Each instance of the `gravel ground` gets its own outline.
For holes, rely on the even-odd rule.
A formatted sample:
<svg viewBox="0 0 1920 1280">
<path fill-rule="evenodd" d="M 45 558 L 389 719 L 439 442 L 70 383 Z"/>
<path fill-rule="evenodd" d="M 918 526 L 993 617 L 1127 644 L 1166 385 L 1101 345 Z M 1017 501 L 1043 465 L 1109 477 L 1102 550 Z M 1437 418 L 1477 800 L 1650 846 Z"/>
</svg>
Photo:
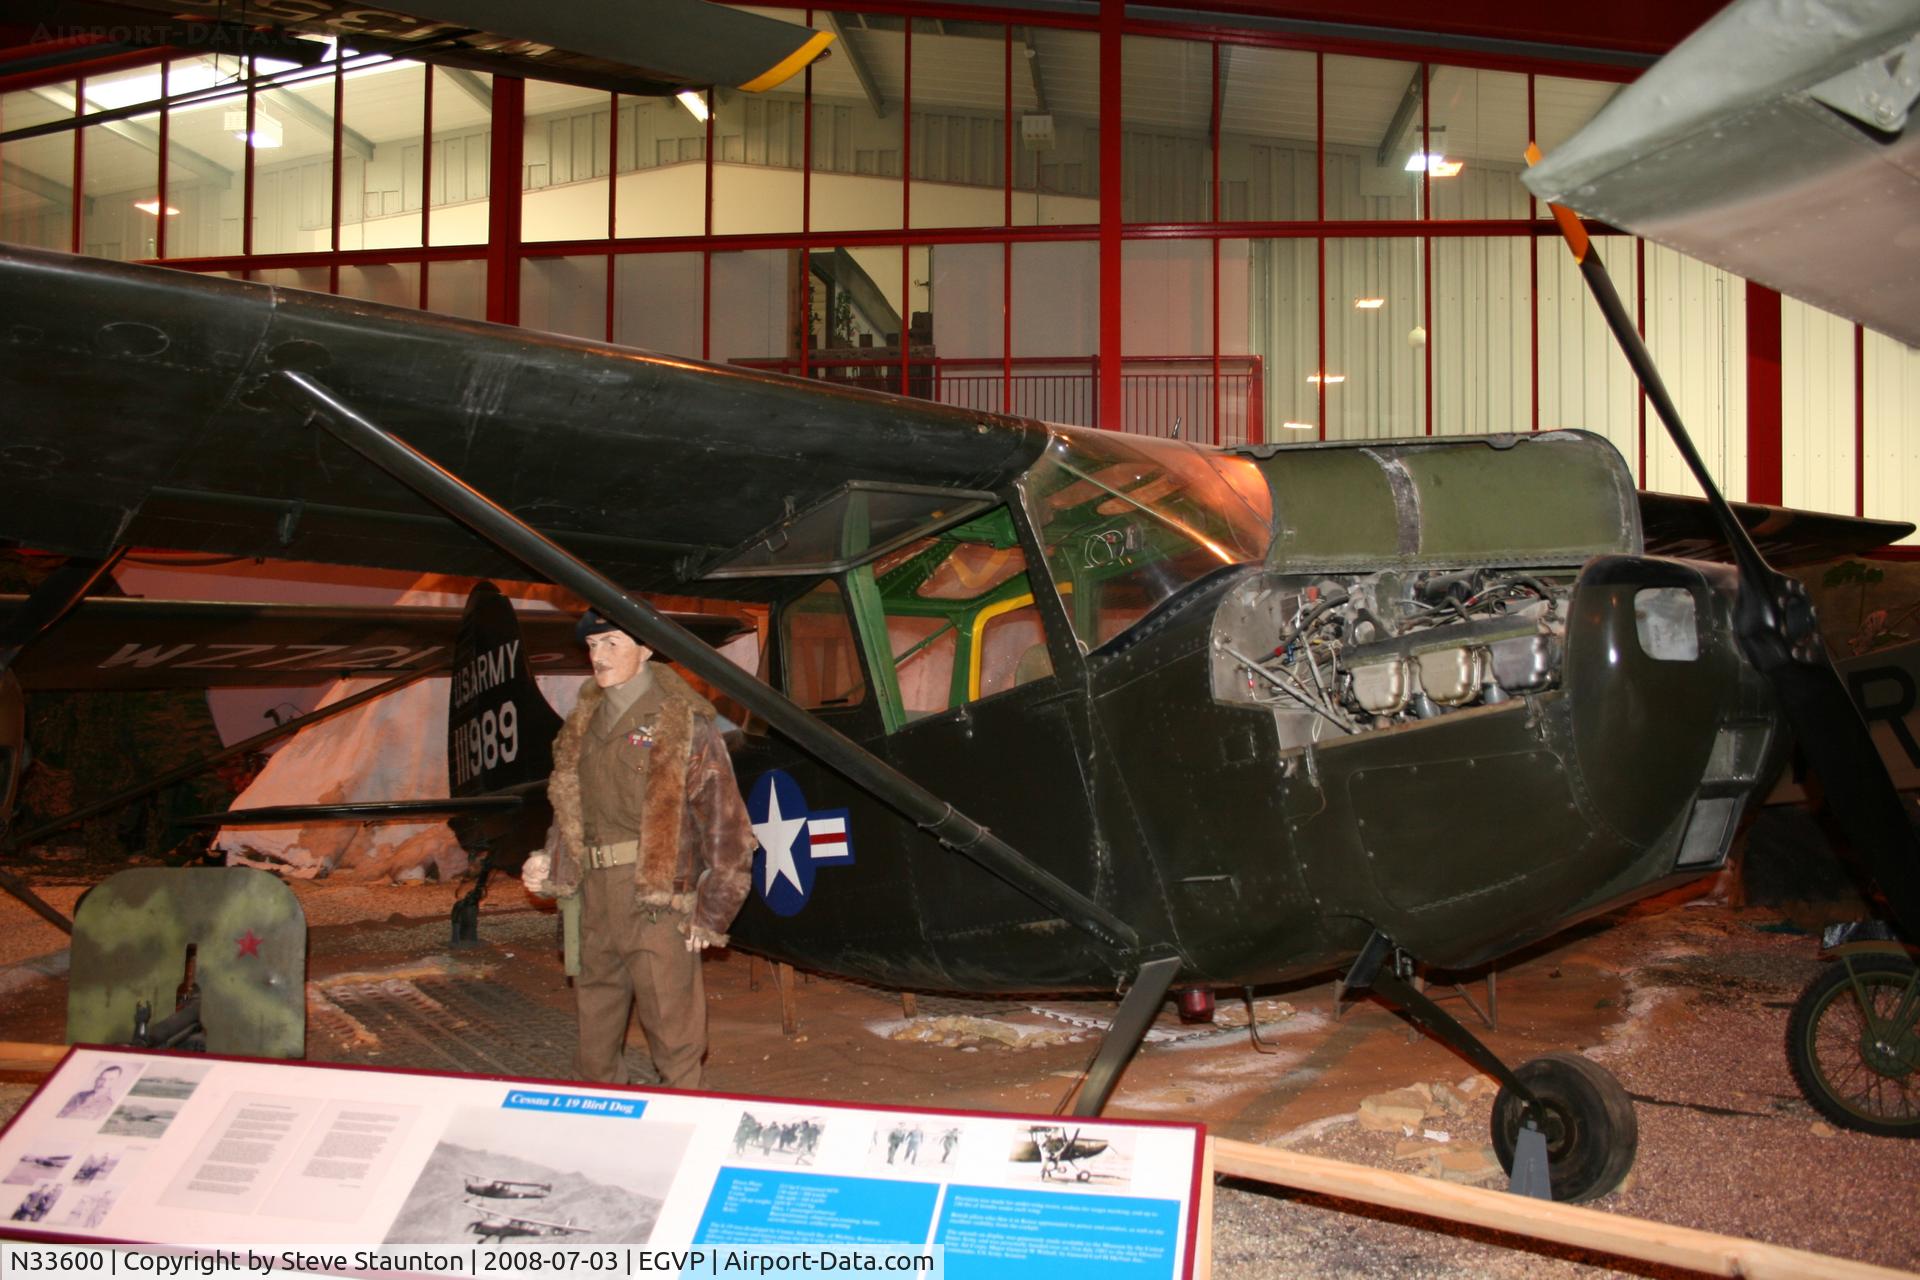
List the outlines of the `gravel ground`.
<svg viewBox="0 0 1920 1280">
<path fill-rule="evenodd" d="M 1905 1270 L 1920 1269 L 1920 1141 L 1876 1137 L 1833 1129 L 1804 1101 L 1790 1075 L 1783 1047 L 1787 1007 L 1820 967 L 1812 938 L 1777 930 L 1778 916 L 1706 906 L 1638 914 L 1578 945 L 1626 974 L 1632 1002 L 1630 1015 L 1587 1054 L 1615 1073 L 1635 1100 L 1640 1153 L 1625 1186 L 1590 1207 Z M 1301 1277 L 1504 1277 L 1557 1280 L 1562 1277 L 1686 1275 L 1626 1260 L 1594 1257 L 1357 1206 L 1228 1181 L 1215 1190 L 1215 1275 L 1260 1280 Z M 1276 1144 L 1307 1154 L 1409 1171 L 1394 1154 L 1402 1135 L 1367 1131 L 1345 1117 Z M 1485 1136 L 1493 1098 L 1483 1089 L 1452 1131 Z"/>
<path fill-rule="evenodd" d="M 1569 939 L 1554 956 L 1622 975 L 1626 1010 L 1609 1012 L 1604 1041 L 1580 1047 L 1615 1073 L 1634 1097 L 1640 1135 L 1638 1163 L 1626 1186 L 1594 1204 L 1600 1209 L 1900 1268 L 1920 1269 L 1920 1143 L 1834 1131 L 1802 1100 L 1789 1074 L 1782 1046 L 1787 1007 L 1819 967 L 1813 938 L 1781 930 L 1777 915 L 1699 904 L 1631 910 L 1608 928 Z M 1214 1274 L 1225 1277 L 1510 1277 L 1547 1280 L 1576 1276 L 1690 1274 L 1560 1251 L 1531 1242 L 1251 1184 L 1224 1182 L 1215 1190 Z M 360 953 L 430 956 L 444 951 L 453 886 L 295 883 L 312 928 L 315 969 L 351 965 Z M 1414 1173 L 1425 1151 L 1401 1132 L 1369 1130 L 1346 1112 L 1325 1116 L 1268 1141 L 1303 1153 Z M 65 936 L 0 896 L 0 1039 L 7 1039 L 8 992 L 63 974 Z M 504 891 L 487 906 L 489 939 L 550 950 L 554 919 Z M 1473 1088 L 1459 1112 L 1438 1115 L 1458 1148 L 1477 1147 L 1486 1134 L 1493 1089 Z M 1465 1065 L 1443 1078 L 1421 1077 L 1410 1046 L 1403 1072 L 1369 1066 L 1383 1091 L 1417 1084 L 1460 1086 L 1471 1077 Z M 69 911 L 84 886 L 77 876 L 35 875 L 42 896 Z M 0 1082 L 0 1118 L 13 1113 L 31 1089 Z"/>
</svg>

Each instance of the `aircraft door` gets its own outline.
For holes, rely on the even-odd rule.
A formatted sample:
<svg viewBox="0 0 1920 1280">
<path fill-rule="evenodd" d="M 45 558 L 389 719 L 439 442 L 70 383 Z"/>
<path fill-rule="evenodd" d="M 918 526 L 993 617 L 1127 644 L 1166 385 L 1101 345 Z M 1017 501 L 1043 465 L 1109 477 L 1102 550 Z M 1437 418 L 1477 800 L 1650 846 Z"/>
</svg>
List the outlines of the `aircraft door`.
<svg viewBox="0 0 1920 1280">
<path fill-rule="evenodd" d="M 1106 898 L 1088 787 L 1080 766 L 1086 704 L 1082 687 L 1057 678 L 1046 623 L 1010 513 L 1001 508 L 950 532 L 904 548 L 875 565 L 871 608 L 879 624 L 865 628 L 870 664 L 883 670 L 879 683 L 897 697 L 899 712 L 885 747 L 893 763 L 1077 889 Z M 992 986 L 995 971 L 1053 982 L 1074 982 L 1086 956 L 1042 924 L 1051 914 L 971 862 L 916 832 L 909 838 L 922 853 L 913 871 L 929 942 L 952 977 L 967 986 Z"/>
</svg>

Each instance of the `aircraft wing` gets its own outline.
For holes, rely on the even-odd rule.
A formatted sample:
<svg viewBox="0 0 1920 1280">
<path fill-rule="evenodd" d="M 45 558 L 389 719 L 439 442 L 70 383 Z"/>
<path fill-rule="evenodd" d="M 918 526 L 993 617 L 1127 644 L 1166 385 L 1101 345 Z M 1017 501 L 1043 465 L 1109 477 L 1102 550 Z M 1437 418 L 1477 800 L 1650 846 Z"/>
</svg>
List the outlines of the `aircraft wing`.
<svg viewBox="0 0 1920 1280">
<path fill-rule="evenodd" d="M 1859 555 L 1893 543 L 1913 532 L 1916 526 L 1908 522 L 1836 515 L 1748 503 L 1731 503 L 1733 510 L 1767 559 L 1777 566 L 1801 565 Z M 1639 494 L 1646 554 L 1732 562 L 1731 550 L 1704 498 L 1644 491 Z"/>
<path fill-rule="evenodd" d="M 336 36 L 357 52 L 384 53 L 468 70 L 531 78 L 629 94 L 660 95 L 692 87 L 727 86 L 759 91 L 776 87 L 818 57 L 833 39 L 831 33 L 702 0 L 570 0 L 539 6 L 519 0 L 407 0 L 373 9 L 354 0 L 227 0 L 183 6 L 178 0 L 14 0 L 10 21 L 53 28 L 102 27 L 132 33 L 138 41 L 193 49 L 246 50 L 306 62 L 324 50 L 289 36 Z M 97 47 L 82 45 L 82 52 L 97 57 Z"/>
<path fill-rule="evenodd" d="M 95 690 L 306 686 L 353 674 L 382 677 L 451 666 L 462 608 L 370 607 L 205 602 L 93 597 L 80 602 L 48 635 L 49 643 L 26 646 L 11 668 L 27 689 Z M 528 662 L 537 673 L 586 673 L 585 649 L 575 640 L 573 613 L 528 610 L 517 615 Z M 745 621 L 732 615 L 672 613 L 668 615 L 715 647 L 748 629 Z M 0 595 L 0 633 L 26 598 Z"/>
<path fill-rule="evenodd" d="M 1047 445 L 1046 428 L 1034 422 L 348 299 L 23 248 L 0 247 L 0 312 L 17 318 L 0 350 L 0 394 L 8 424 L 0 445 L 0 539 L 85 557 L 132 545 L 486 576 L 526 576 L 512 561 L 311 423 L 305 403 L 285 394 L 276 370 L 300 371 L 631 590 L 766 599 L 781 595 L 780 579 L 713 577 L 711 573 L 818 572 L 964 519 L 988 505 Z"/>
<path fill-rule="evenodd" d="M 1534 193 L 1892 335 L 1911 346 L 1920 340 L 1920 93 L 1920 4 L 1913 0 L 1742 0 L 1722 11 L 1614 98 L 1586 127 L 1523 176 Z"/>
</svg>

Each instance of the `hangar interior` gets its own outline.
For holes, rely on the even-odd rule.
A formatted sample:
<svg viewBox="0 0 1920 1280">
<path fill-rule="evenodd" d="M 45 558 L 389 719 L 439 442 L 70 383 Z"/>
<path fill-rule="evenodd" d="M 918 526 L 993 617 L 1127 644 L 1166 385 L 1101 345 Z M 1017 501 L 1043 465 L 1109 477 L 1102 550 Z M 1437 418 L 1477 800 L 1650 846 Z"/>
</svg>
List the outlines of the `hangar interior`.
<svg viewBox="0 0 1920 1280">
<path fill-rule="evenodd" d="M 316 68 L 189 51 L 11 74 L 0 63 L 0 131 L 166 98 L 167 110 L 0 144 L 0 240 L 267 281 L 1077 424 L 1230 444 L 1582 428 L 1606 435 L 1646 489 L 1690 493 L 1693 483 L 1645 403 L 1538 203 L 1517 180 L 1529 137 L 1551 153 L 1644 66 L 1718 6 L 1694 2 L 1658 16 L 1533 17 L 1461 32 L 1385 0 L 1364 10 L 1377 29 L 1310 21 L 1281 4 L 1243 5 L 1228 13 L 1005 5 L 756 10 L 837 35 L 833 54 L 773 91 L 649 99 L 421 64 L 335 45 Z M 1910 423 L 1920 399 L 1920 355 L 1899 342 L 1657 245 L 1614 235 L 1600 242 L 1715 476 L 1732 499 L 1897 519 L 1920 509 L 1920 453 Z"/>
<path fill-rule="evenodd" d="M 1461 20 L 1400 0 L 1362 0 L 1339 17 L 1280 0 L 1180 0 L 1164 8 L 1088 0 L 751 9 L 834 36 L 833 54 L 775 89 L 644 97 L 409 61 L 333 38 L 314 67 L 188 48 L 37 61 L 62 34 L 0 30 L 0 241 L 282 286 L 1118 433 L 1080 438 L 1085 465 L 1184 451 L 1128 435 L 1259 446 L 1585 429 L 1609 441 L 1643 491 L 1697 494 L 1541 203 L 1519 181 L 1530 139 L 1552 154 L 1720 2 L 1551 14 L 1500 4 Z M 1754 1120 L 1705 1176 L 1650 1162 L 1645 1184 L 1609 1183 L 1612 1207 L 1912 1266 L 1913 1242 L 1857 1227 L 1871 1214 L 1781 1212 L 1836 1165 L 1894 1197 L 1911 1185 L 1912 1155 L 1811 1118 L 1779 1054 L 1781 1017 L 1814 969 L 1811 929 L 1714 898 L 1617 912 L 1597 891 L 1579 902 L 1620 928 L 1560 934 L 1493 975 L 1438 966 L 1505 1056 L 1596 1044 L 1634 1090 L 1656 1161 L 1703 1149 L 1676 1119 Z M 315 916 L 308 1055 L 418 1069 L 548 1077 L 571 1027 L 549 912 L 494 898 L 482 951 L 457 956 L 418 902 L 463 891 L 467 851 L 440 822 L 269 827 L 233 847 L 161 843 L 227 802 L 225 794 L 155 803 L 87 829 L 91 861 L 227 857 L 283 874 Z M 1034 591 L 1057 540 L 1017 504 L 970 511 L 937 542 L 888 545 L 895 590 L 853 602 L 805 566 L 769 649 L 765 612 L 735 631 L 737 667 L 784 668 L 786 696 L 830 720 L 862 697 L 862 653 L 879 678 L 863 715 L 910 766 L 945 770 L 942 741 L 914 729 L 963 727 L 967 755 L 1039 779 L 1081 746 L 1004 711 L 1143 616 L 1099 605 L 1089 577 Z M 1673 250 L 1602 226 L 1597 240 L 1714 476 L 1730 499 L 1897 521 L 1920 512 L 1920 350 Z M 799 1035 L 792 963 L 765 981 L 742 952 L 713 959 L 717 1088 L 800 1097 L 855 1094 L 846 1045 L 873 1050 L 874 1098 L 1044 1113 L 1081 1060 L 1091 1002 L 976 1001 L 897 967 L 900 990 L 819 975 Z M 1367 1163 L 1406 1159 L 1413 1128 L 1326 1125 L 1365 1114 L 1383 1072 L 1426 1074 L 1427 1109 L 1463 1181 L 1500 1182 L 1495 1091 L 1385 1017 L 1345 1022 L 1347 989 L 1246 978 L 1244 1021 L 1160 1032 L 1171 1052 L 1138 1068 L 1123 1106 Z M 343 695 L 332 686 L 221 689 L 148 708 L 35 691 L 37 793 L 21 800 L 40 819 L 155 770 L 153 739 L 188 758 Z M 444 791 L 449 692 L 440 677 L 277 752 L 246 757 L 208 787 L 292 805 Z M 460 606 L 465 579 L 165 552 L 129 556 L 110 585 L 132 596 Z M 1920 567 L 1851 563 L 1828 571 L 1820 601 L 1837 654 L 1905 641 Z M 46 989 L 41 927 L 0 898 L 0 989 L 19 993 L 9 1035 L 55 1037 L 75 1025 Z M 1433 929 L 1477 965 L 1514 919 L 1452 900 L 1454 872 L 1425 826 L 1405 838 L 1409 914 L 1455 901 L 1457 920 Z M 1210 785 L 1257 754 L 1217 734 L 1227 772 L 1181 750 L 1139 711 L 1125 776 Z M 1533 783 L 1515 771 L 1441 797 L 1463 837 L 1488 814 L 1523 828 Z M 1139 502 L 1048 456 L 1020 481 L 1047 510 Z M 1479 590 L 1452 605 L 1463 626 L 1532 660 L 1516 689 L 1548 688 L 1544 622 L 1468 618 Z M 1712 740 L 1728 787 L 1756 784 L 1761 736 L 1731 712 Z M 59 909 L 74 909 L 97 869 L 50 841 L 34 871 Z M 901 901 L 891 884 L 824 902 L 809 924 L 869 926 Z M 1511 483 L 1501 517 L 1545 528 L 1570 505 L 1551 483 Z M 1714 795 L 1712 837 L 1666 869 L 1685 878 L 1725 857 L 1739 800 Z M 1233 876 L 1192 875 L 1190 918 L 1233 918 Z M 1775 1187 L 1745 1204 L 1676 1205 L 1676 1194 L 1724 1186 L 1732 1171 Z M 210 655 L 124 642 L 118 665 L 211 669 Z M 1094 784 L 1063 766 L 1059 821 L 1088 831 Z M 717 425 L 706 423 L 716 482 L 688 504 L 729 501 Z M 1310 748 L 1328 714 L 1304 702 L 1286 750 Z M 1547 620 L 1572 596 L 1517 578 L 1486 589 L 1533 591 Z M 565 588 L 521 585 L 515 604 L 572 609 Z M 839 507 L 798 508 L 788 492 L 787 519 L 852 527 Z M 1232 551 L 1194 539 L 1235 566 L 1260 558 L 1266 525 Z M 49 570 L 35 549 L 0 548 L 0 570 Z M 1450 709 L 1478 698 L 1488 672 L 1467 665 Z M 1632 622 L 1648 661 L 1697 660 L 1699 648 L 1662 651 Z M 1253 662 L 1216 668 L 1256 705 Z M 1379 636 L 1355 578 L 1352 636 Z M 1572 828 L 1531 837 L 1550 852 L 1587 847 Z M 1431 790 L 1376 811 L 1442 812 Z M 1454 723 L 1499 727 L 1493 696 Z M 1874 556 L 1920 562 L 1920 533 Z M 1249 1234 L 1267 1251 L 1291 1229 L 1280 1218 Z M 1406 697 L 1378 697 L 1382 739 Z M 817 814 L 843 838 L 854 824 L 845 807 Z M 1247 634 L 1270 639 L 1273 619 L 1248 607 Z M 1211 827 L 1163 843 L 1211 849 Z M 1623 478 L 1606 510 L 1635 508 Z M 1273 1043 L 1326 1032 L 1311 1051 Z M 281 12 L 320 0 L 250 0 Z M 1303 1080 L 1339 1077 L 1311 1102 Z"/>
</svg>

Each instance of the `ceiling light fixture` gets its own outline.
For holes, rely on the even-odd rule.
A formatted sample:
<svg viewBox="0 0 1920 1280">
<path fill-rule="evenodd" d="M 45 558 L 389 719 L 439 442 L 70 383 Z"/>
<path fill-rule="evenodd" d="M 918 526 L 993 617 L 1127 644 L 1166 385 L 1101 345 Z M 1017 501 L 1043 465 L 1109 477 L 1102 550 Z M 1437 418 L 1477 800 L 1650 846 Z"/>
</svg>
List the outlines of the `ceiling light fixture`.
<svg viewBox="0 0 1920 1280">
<path fill-rule="evenodd" d="M 1380 297 L 1359 297 L 1354 300 L 1355 309 L 1366 310 L 1378 310 L 1384 306 L 1385 299 Z"/>
<path fill-rule="evenodd" d="M 151 198 L 134 202 L 134 208 L 155 217 L 159 217 L 161 207 L 158 198 Z M 176 216 L 181 212 L 178 208 L 168 205 L 165 210 L 167 216 Z"/>
<path fill-rule="evenodd" d="M 225 111 L 223 117 L 223 128 L 237 140 L 247 142 L 256 149 L 273 149 L 283 146 L 283 127 L 276 117 L 255 107 L 253 127 L 250 135 L 247 126 L 247 113 L 245 109 L 233 109 Z"/>
<path fill-rule="evenodd" d="M 1295 430 L 1315 430 L 1316 427 L 1314 423 L 1299 421 L 1286 421 L 1281 424 L 1284 429 Z"/>
<path fill-rule="evenodd" d="M 1307 381 L 1314 384 L 1319 384 L 1323 382 L 1330 385 L 1344 383 L 1346 376 L 1337 374 L 1327 375 L 1316 374 L 1308 376 Z"/>
<path fill-rule="evenodd" d="M 704 93 L 698 90 L 689 89 L 676 94 L 677 101 L 697 120 L 704 124 L 709 118 L 710 112 Z"/>
<path fill-rule="evenodd" d="M 1424 169 L 1431 177 L 1450 177 L 1459 173 L 1463 167 L 1463 161 L 1449 160 L 1439 152 L 1416 152 L 1410 155 L 1404 166 L 1405 171 L 1418 173 Z"/>
</svg>

